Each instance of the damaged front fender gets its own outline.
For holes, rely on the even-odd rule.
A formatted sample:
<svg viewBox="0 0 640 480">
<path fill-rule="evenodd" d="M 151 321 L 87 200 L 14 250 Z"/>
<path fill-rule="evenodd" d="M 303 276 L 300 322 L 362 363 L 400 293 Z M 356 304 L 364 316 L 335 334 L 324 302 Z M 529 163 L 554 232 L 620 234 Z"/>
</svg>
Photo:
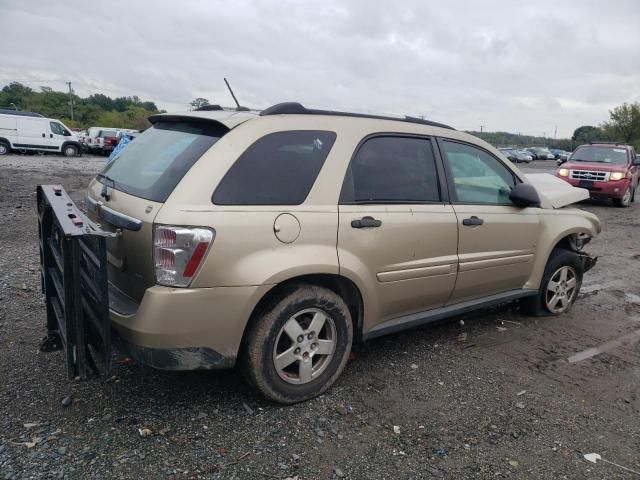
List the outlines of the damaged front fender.
<svg viewBox="0 0 640 480">
<path fill-rule="evenodd" d="M 582 264 L 583 268 L 583 272 L 586 272 L 590 270 L 596 265 L 598 258 L 598 257 L 590 255 L 590 254 L 583 252 L 577 252 L 579 258 Z"/>
</svg>

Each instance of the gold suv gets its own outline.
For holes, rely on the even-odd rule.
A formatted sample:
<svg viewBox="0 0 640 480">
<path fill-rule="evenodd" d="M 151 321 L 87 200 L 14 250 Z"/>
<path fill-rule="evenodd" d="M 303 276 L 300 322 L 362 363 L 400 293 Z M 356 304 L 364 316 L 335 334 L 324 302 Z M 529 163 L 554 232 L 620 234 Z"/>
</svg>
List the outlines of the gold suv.
<svg viewBox="0 0 640 480">
<path fill-rule="evenodd" d="M 216 110 L 151 116 L 152 126 L 111 161 L 89 186 L 87 201 L 90 218 L 114 234 L 107 241 L 110 319 L 126 351 L 141 363 L 162 369 L 177 370 L 225 368 L 240 364 L 249 380 L 269 399 L 289 404 L 318 396 L 333 384 L 346 364 L 352 344 L 486 306 L 518 299 L 534 314 L 562 315 L 575 302 L 584 273 L 595 261 L 581 250 L 584 244 L 601 230 L 597 217 L 584 211 L 562 207 L 588 197 L 588 193 L 547 174 L 525 176 L 491 145 L 445 125 L 414 118 L 393 118 L 308 109 L 297 103 L 283 103 L 259 112 Z"/>
</svg>

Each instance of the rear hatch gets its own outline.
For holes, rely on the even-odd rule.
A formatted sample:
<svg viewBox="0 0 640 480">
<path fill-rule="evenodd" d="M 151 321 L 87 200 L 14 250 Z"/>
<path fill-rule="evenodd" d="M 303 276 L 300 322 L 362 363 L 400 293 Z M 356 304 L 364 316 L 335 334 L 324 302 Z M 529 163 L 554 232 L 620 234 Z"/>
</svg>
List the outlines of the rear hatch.
<svg viewBox="0 0 640 480">
<path fill-rule="evenodd" d="M 157 116 L 154 120 L 154 125 L 139 136 L 118 154 L 89 185 L 87 201 L 88 216 L 105 230 L 118 233 L 114 238 L 109 238 L 107 243 L 108 276 L 111 289 L 116 288 L 114 298 L 123 293 L 136 303 L 140 302 L 146 289 L 155 284 L 155 278 L 152 254 L 153 222 L 163 204 L 186 173 L 203 154 L 230 129 L 218 121 L 184 117 Z M 122 313 L 128 313 L 118 310 L 111 301 L 111 308 Z"/>
</svg>

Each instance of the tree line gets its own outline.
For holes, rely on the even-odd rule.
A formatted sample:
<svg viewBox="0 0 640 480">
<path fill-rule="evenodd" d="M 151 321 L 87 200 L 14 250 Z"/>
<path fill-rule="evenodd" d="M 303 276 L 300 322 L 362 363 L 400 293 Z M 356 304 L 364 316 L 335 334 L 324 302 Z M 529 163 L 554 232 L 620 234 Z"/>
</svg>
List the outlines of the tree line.
<svg viewBox="0 0 640 480">
<path fill-rule="evenodd" d="M 84 98 L 74 94 L 70 97 L 68 92 L 56 91 L 49 87 L 43 86 L 37 91 L 18 82 L 13 82 L 0 89 L 0 108 L 37 112 L 47 117 L 60 119 L 68 126 L 72 128 L 86 128 L 94 126 L 135 129 L 140 130 L 149 127 L 148 116 L 160 112 L 154 102 L 148 101 L 142 101 L 136 96 L 127 96 L 112 98 L 103 94 L 94 94 Z M 73 102 L 74 120 L 71 119 L 71 98 Z"/>
<path fill-rule="evenodd" d="M 103 94 L 93 94 L 84 99 L 72 93 L 74 116 L 74 120 L 70 119 L 70 98 L 68 92 L 56 91 L 49 87 L 43 86 L 37 91 L 18 82 L 13 82 L 0 89 L 0 108 L 14 108 L 20 110 L 37 112 L 47 117 L 60 119 L 70 127 L 81 128 L 96 126 L 136 129 L 140 130 L 149 126 L 148 116 L 160 112 L 154 102 L 140 100 L 136 95 L 112 98 Z M 505 132 L 484 132 L 472 131 L 468 132 L 496 146 L 544 146 L 572 151 L 578 145 L 595 141 L 613 141 L 632 144 L 640 152 L 640 102 L 622 104 L 609 111 L 609 119 L 596 126 L 586 125 L 577 128 L 570 139 L 556 139 Z M 210 104 L 207 98 L 197 98 L 189 103 L 192 109 L 202 108 Z"/>
<path fill-rule="evenodd" d="M 596 126 L 588 125 L 581 126 L 576 129 L 570 139 L 556 139 L 516 134 L 507 132 L 482 132 L 472 131 L 468 132 L 496 146 L 545 146 L 570 151 L 583 144 L 600 141 L 607 142 L 618 142 L 633 145 L 636 151 L 640 151 L 640 103 L 624 103 L 609 111 L 609 119 Z"/>
</svg>

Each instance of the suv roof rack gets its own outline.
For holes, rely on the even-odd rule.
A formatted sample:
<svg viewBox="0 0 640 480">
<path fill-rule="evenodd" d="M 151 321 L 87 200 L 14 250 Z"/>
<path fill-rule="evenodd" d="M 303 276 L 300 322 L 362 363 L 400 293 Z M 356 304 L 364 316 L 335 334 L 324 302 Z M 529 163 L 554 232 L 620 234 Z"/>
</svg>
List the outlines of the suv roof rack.
<svg viewBox="0 0 640 480">
<path fill-rule="evenodd" d="M 409 116 L 401 117 L 395 117 L 357 113 L 314 109 L 308 109 L 298 102 L 284 102 L 269 107 L 261 112 L 259 116 L 265 116 L 285 114 L 323 115 L 353 117 L 396 121 L 419 124 L 455 130 L 453 127 L 440 123 Z"/>
<path fill-rule="evenodd" d="M 629 144 L 627 143 L 621 142 L 601 141 L 590 141 L 589 143 L 590 145 L 599 144 L 611 145 L 622 146 L 629 146 Z"/>
<path fill-rule="evenodd" d="M 0 109 L 0 114 L 3 114 L 19 116 L 33 117 L 44 118 L 44 116 L 38 113 L 32 112 L 22 111 L 18 111 L 10 109 Z"/>
</svg>

